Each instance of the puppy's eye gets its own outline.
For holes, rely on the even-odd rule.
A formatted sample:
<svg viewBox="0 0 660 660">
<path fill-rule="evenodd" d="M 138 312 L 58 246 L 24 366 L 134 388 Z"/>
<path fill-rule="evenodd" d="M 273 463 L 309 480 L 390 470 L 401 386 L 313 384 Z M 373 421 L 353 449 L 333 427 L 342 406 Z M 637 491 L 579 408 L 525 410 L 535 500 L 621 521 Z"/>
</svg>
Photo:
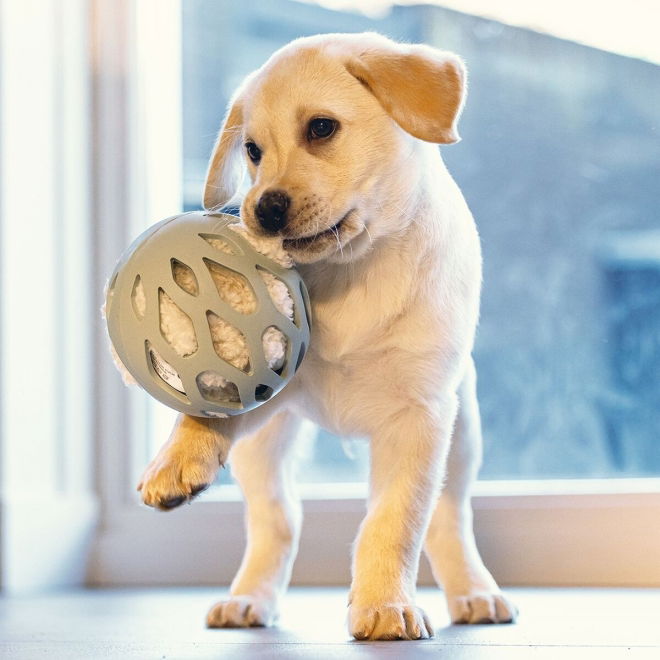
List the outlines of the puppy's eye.
<svg viewBox="0 0 660 660">
<path fill-rule="evenodd" d="M 334 134 L 338 126 L 338 122 L 333 119 L 320 117 L 310 120 L 308 127 L 308 132 L 307 136 L 309 141 L 313 140 L 326 139 Z"/>
<path fill-rule="evenodd" d="M 248 141 L 245 145 L 246 151 L 250 159 L 254 164 L 258 164 L 260 161 L 262 156 L 262 152 L 260 148 L 252 141 Z"/>
</svg>

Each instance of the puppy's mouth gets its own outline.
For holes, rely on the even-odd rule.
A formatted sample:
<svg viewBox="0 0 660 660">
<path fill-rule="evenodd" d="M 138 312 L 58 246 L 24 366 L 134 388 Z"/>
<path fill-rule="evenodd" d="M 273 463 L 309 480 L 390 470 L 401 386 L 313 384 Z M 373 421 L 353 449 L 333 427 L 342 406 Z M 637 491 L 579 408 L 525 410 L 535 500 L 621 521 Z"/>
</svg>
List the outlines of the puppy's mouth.
<svg viewBox="0 0 660 660">
<path fill-rule="evenodd" d="M 288 251 L 296 252 L 303 251 L 315 251 L 323 246 L 333 241 L 335 241 L 339 249 L 342 245 L 343 231 L 349 218 L 354 210 L 352 209 L 347 213 L 336 223 L 332 226 L 322 231 L 298 237 L 286 238 L 283 241 L 284 248 Z"/>
</svg>

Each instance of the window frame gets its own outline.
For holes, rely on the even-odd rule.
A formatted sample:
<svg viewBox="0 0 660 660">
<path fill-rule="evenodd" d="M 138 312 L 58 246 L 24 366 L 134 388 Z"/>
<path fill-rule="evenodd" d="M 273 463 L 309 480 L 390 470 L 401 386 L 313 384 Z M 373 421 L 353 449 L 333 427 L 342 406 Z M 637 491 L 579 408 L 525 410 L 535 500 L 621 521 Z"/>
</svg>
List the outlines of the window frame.
<svg viewBox="0 0 660 660">
<path fill-rule="evenodd" d="M 92 476 L 93 396 L 92 276 L 93 264 L 90 212 L 89 49 L 88 6 L 85 0 L 0 2 L 0 320 L 0 589 L 11 594 L 82 584 L 86 561 L 98 518 L 98 505 Z"/>
<path fill-rule="evenodd" d="M 98 256 L 97 287 L 102 287 L 116 257 L 149 217 L 154 221 L 178 211 L 180 201 L 181 177 L 180 124 L 173 99 L 180 98 L 180 66 L 175 65 L 180 42 L 180 0 L 97 0 L 93 17 L 96 71 L 94 128 L 97 147 L 95 167 L 96 247 Z M 660 586 L 660 478 L 626 479 L 479 482 L 473 500 L 476 536 L 484 559 L 501 584 L 526 585 Z M 141 506 L 132 479 L 135 464 L 147 464 L 145 435 L 151 425 L 146 396 L 136 389 L 125 390 L 107 356 L 99 363 L 97 390 L 102 403 L 98 418 L 98 468 L 102 506 L 102 523 L 88 580 L 95 584 L 228 584 L 237 570 L 245 543 L 241 501 L 217 498 L 223 491 L 212 491 L 191 506 L 165 514 Z M 292 581 L 299 584 L 348 584 L 350 572 L 350 545 L 365 510 L 364 491 L 352 484 L 324 486 L 325 497 L 303 488 L 305 521 Z M 419 583 L 433 583 L 428 564 L 422 560 Z M 165 181 L 170 194 L 163 197 L 156 183 Z M 162 113 L 163 91 L 167 89 L 168 112 Z M 150 121 L 160 112 L 157 132 Z M 174 64 L 164 71 L 163 57 Z M 168 139 L 154 142 L 162 133 Z M 161 148 L 170 149 L 164 158 Z"/>
</svg>

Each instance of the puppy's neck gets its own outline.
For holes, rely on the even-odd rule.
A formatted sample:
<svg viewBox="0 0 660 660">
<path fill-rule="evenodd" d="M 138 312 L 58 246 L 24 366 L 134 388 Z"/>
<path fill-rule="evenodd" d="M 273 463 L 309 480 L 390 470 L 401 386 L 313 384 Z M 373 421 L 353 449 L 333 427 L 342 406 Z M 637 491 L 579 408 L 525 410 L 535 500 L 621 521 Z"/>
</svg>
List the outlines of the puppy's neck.
<svg viewBox="0 0 660 660">
<path fill-rule="evenodd" d="M 367 222 L 368 232 L 361 237 L 371 240 L 371 245 L 355 259 L 327 260 L 298 266 L 313 299 L 321 300 L 344 295 L 350 290 L 368 283 L 371 291 L 395 286 L 398 290 L 418 270 L 419 264 L 429 259 L 429 254 L 442 258 L 443 245 L 454 232 L 455 219 L 462 214 L 453 212 L 457 206 L 464 206 L 464 200 L 446 169 L 436 146 L 419 143 L 409 170 L 404 175 L 400 168 L 373 193 L 379 202 L 373 204 L 372 216 Z M 344 254 L 351 256 L 352 252 L 344 248 Z"/>
<path fill-rule="evenodd" d="M 311 344 L 316 354 L 326 362 L 341 362 L 347 355 L 365 355 L 377 350 L 385 333 L 404 319 L 411 320 L 437 307 L 435 301 L 441 292 L 455 288 L 459 280 L 469 281 L 474 300 L 478 300 L 479 262 L 478 241 L 472 218 L 460 192 L 438 157 L 434 168 L 420 168 L 420 176 L 405 217 L 388 217 L 390 230 L 375 238 L 369 250 L 356 259 L 345 263 L 320 262 L 298 266 L 307 285 L 312 305 L 313 337 Z M 380 210 L 391 213 L 402 211 L 395 195 L 392 204 L 380 204 Z M 466 276 L 464 263 L 469 263 L 472 275 Z"/>
</svg>

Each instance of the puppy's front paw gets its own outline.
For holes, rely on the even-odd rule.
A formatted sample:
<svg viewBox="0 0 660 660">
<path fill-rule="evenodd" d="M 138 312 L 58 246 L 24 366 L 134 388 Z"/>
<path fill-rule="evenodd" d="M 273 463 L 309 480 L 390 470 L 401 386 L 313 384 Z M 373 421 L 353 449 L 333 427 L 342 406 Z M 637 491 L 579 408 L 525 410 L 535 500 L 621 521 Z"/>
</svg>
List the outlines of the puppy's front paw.
<svg viewBox="0 0 660 660">
<path fill-rule="evenodd" d="M 433 627 L 428 617 L 422 609 L 413 605 L 404 603 L 384 603 L 370 607 L 360 607 L 353 604 L 349 607 L 349 630 L 355 639 L 362 640 L 412 640 L 429 638 L 433 636 Z"/>
<path fill-rule="evenodd" d="M 170 510 L 190 500 L 207 488 L 213 481 L 219 468 L 217 457 L 211 457 L 207 460 L 170 449 L 164 448 L 147 467 L 137 489 L 141 491 L 143 503 L 162 510 Z"/>
<path fill-rule="evenodd" d="M 447 600 L 452 622 L 456 624 L 512 623 L 516 620 L 518 613 L 516 606 L 502 592 L 475 591 L 467 594 L 447 595 Z"/>
<path fill-rule="evenodd" d="M 274 624 L 278 616 L 277 606 L 273 601 L 251 596 L 233 596 L 227 600 L 218 602 L 212 607 L 207 616 L 207 628 L 268 627 Z"/>
</svg>

